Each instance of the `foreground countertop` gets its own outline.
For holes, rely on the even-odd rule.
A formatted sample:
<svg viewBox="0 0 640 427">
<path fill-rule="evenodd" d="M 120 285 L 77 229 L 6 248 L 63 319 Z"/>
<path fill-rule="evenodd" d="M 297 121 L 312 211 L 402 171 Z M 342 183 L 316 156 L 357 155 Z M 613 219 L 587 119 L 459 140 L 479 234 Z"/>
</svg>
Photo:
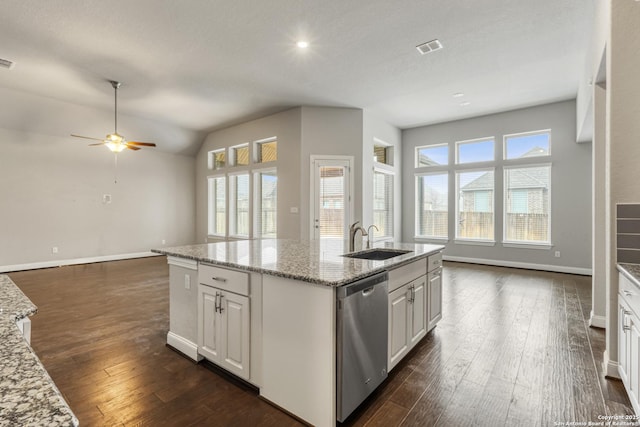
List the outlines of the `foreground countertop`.
<svg viewBox="0 0 640 427">
<path fill-rule="evenodd" d="M 387 242 L 374 244 L 373 248 L 386 248 L 408 250 L 412 252 L 381 261 L 349 258 L 340 256 L 348 252 L 344 240 L 303 241 L 280 239 L 265 239 L 263 240 L 251 240 L 233 241 L 153 249 L 152 252 L 212 264 L 288 278 L 330 286 L 338 286 L 378 272 L 403 265 L 420 258 L 424 258 L 442 250 L 445 246 L 438 245 L 411 243 L 397 243 Z"/>
<path fill-rule="evenodd" d="M 622 273 L 636 286 L 640 287 L 640 264 L 618 263 L 617 266 L 618 271 Z"/>
<path fill-rule="evenodd" d="M 7 275 L 0 275 L 0 426 L 77 426 L 78 422 L 59 391 L 17 326 L 16 322 L 37 312 L 37 308 L 22 292 Z"/>
</svg>

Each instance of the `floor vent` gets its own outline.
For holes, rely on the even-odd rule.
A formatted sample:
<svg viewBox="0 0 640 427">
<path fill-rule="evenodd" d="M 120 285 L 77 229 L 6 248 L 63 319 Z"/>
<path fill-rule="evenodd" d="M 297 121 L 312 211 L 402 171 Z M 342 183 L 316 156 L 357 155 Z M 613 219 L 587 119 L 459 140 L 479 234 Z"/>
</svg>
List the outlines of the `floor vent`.
<svg viewBox="0 0 640 427">
<path fill-rule="evenodd" d="M 442 49 L 443 47 L 442 43 L 437 39 L 434 39 L 434 40 L 426 42 L 417 46 L 416 47 L 416 48 L 422 55 L 438 50 Z"/>
<path fill-rule="evenodd" d="M 0 58 L 0 68 L 12 69 L 14 66 L 15 64 L 16 63 L 7 59 Z"/>
</svg>

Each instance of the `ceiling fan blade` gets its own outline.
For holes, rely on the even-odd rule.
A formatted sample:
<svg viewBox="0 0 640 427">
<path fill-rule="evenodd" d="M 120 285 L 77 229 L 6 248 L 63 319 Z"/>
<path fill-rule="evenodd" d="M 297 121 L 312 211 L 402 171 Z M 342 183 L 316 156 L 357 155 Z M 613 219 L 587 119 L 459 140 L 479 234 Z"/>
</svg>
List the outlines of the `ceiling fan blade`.
<svg viewBox="0 0 640 427">
<path fill-rule="evenodd" d="M 127 144 L 125 144 L 128 149 L 135 150 L 140 150 L 140 148 L 139 147 L 131 146 Z"/>
<path fill-rule="evenodd" d="M 141 146 L 156 147 L 156 144 L 154 143 L 144 142 L 128 141 L 127 144 L 135 145 L 137 146 Z"/>
<path fill-rule="evenodd" d="M 99 143 L 87 144 L 90 146 L 98 146 L 106 144 L 104 143 L 106 142 L 103 142 Z"/>
<path fill-rule="evenodd" d="M 100 138 L 96 138 L 84 136 L 79 135 L 71 134 L 72 137 L 75 137 L 87 139 L 101 141 L 103 141 L 104 140 Z"/>
</svg>

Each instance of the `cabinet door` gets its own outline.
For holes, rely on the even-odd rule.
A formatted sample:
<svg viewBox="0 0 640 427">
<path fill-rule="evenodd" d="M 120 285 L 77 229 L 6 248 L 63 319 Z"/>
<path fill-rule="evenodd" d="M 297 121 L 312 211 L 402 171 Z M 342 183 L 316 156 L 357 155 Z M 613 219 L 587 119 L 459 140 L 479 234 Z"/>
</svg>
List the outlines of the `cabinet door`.
<svg viewBox="0 0 640 427">
<path fill-rule="evenodd" d="M 427 330 L 431 330 L 442 317 L 442 269 L 440 268 L 433 271 L 428 274 L 428 325 Z"/>
<path fill-rule="evenodd" d="M 630 394 L 629 398 L 633 401 L 638 402 L 640 382 L 640 376 L 638 370 L 640 363 L 640 359 L 638 358 L 640 355 L 640 331 L 636 316 L 630 316 L 629 323 L 630 328 L 627 333 L 630 338 L 626 352 L 629 356 L 627 360 L 627 373 L 629 380 L 629 388 Z"/>
<path fill-rule="evenodd" d="M 424 275 L 409 284 L 411 311 L 411 317 L 409 321 L 411 326 L 409 340 L 409 348 L 411 348 L 422 338 L 426 335 L 427 329 L 427 300 L 426 279 Z"/>
<path fill-rule="evenodd" d="M 211 361 L 218 362 L 220 358 L 220 345 L 221 341 L 219 336 L 221 331 L 220 317 L 216 311 L 216 306 L 221 290 L 203 285 L 199 285 L 198 290 L 198 353 L 202 355 Z"/>
<path fill-rule="evenodd" d="M 618 313 L 618 354 L 619 362 L 618 369 L 620 376 L 624 383 L 628 383 L 627 367 L 629 355 L 627 353 L 628 347 L 627 343 L 628 339 L 627 322 L 627 311 L 621 300 L 619 300 Z"/>
<path fill-rule="evenodd" d="M 388 349 L 388 370 L 390 371 L 402 358 L 408 350 L 408 344 L 407 339 L 409 331 L 408 319 L 410 315 L 409 293 L 408 289 L 410 285 L 404 285 L 389 294 L 389 321 L 388 338 L 389 342 Z"/>
<path fill-rule="evenodd" d="M 249 298 L 229 292 L 222 292 L 220 297 L 221 311 L 220 315 L 221 321 L 221 337 L 224 341 L 220 347 L 221 354 L 220 359 L 221 366 L 238 376 L 245 379 L 249 379 L 250 336 Z"/>
</svg>

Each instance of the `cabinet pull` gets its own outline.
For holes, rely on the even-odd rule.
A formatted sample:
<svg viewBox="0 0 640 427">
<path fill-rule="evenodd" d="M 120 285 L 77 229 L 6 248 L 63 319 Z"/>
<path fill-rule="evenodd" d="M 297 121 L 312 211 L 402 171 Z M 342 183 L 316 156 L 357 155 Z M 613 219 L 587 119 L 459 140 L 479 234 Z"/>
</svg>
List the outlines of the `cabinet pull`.
<svg viewBox="0 0 640 427">
<path fill-rule="evenodd" d="M 223 283 L 227 281 L 227 279 L 223 277 L 215 276 L 214 277 L 213 275 L 212 280 L 216 281 L 223 282 Z"/>
<path fill-rule="evenodd" d="M 630 331 L 631 329 L 631 327 L 627 325 L 624 325 L 623 327 L 623 331 Z"/>
<path fill-rule="evenodd" d="M 631 315 L 632 313 L 632 312 L 625 309 L 623 309 L 623 314 L 626 315 Z"/>
<path fill-rule="evenodd" d="M 215 297 L 214 311 L 217 312 L 218 312 L 219 306 L 218 300 L 220 293 L 218 292 L 216 292 Z"/>
<path fill-rule="evenodd" d="M 224 296 L 221 292 L 220 294 L 220 298 L 219 309 L 219 313 L 222 314 L 224 310 L 222 303 L 222 299 Z"/>
</svg>

